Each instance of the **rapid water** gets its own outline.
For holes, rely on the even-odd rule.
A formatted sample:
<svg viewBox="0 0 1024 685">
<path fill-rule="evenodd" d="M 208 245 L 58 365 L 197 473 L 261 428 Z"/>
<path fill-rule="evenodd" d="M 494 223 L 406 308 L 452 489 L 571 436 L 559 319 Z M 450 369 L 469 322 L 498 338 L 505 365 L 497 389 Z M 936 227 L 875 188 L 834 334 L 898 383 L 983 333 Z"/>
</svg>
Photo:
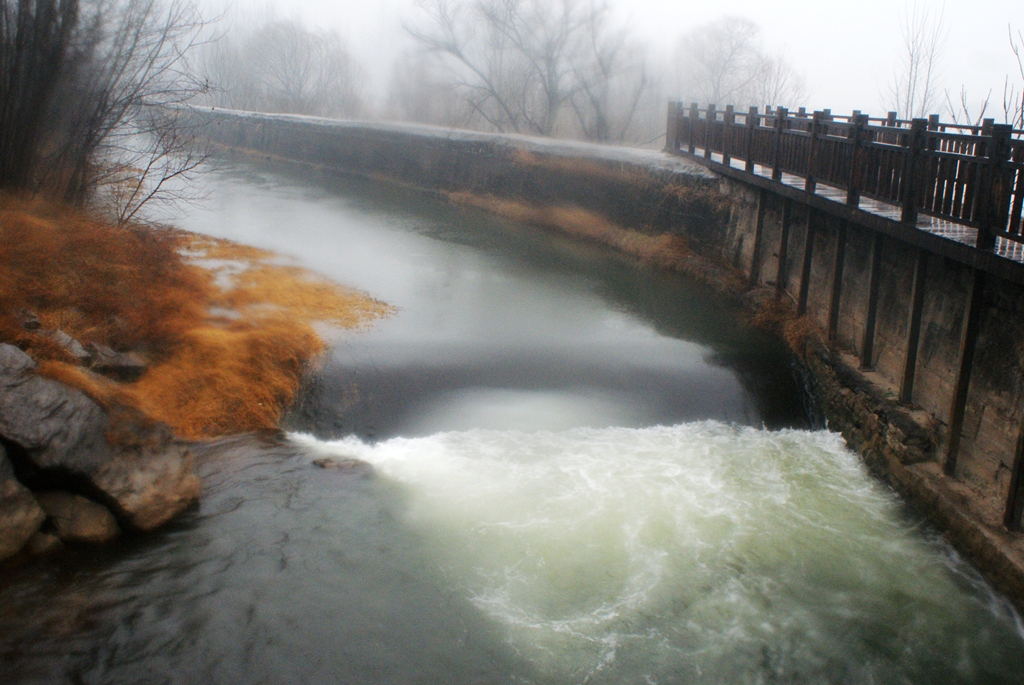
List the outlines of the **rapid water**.
<svg viewBox="0 0 1024 685">
<path fill-rule="evenodd" d="M 355 438 L 327 443 L 303 434 L 291 439 L 319 454 L 367 460 L 407 492 L 404 519 L 429 545 L 429 559 L 456 591 L 498 625 L 513 648 L 537 669 L 537 681 L 552 683 L 854 683 L 1015 682 L 1024 673 L 1020 621 L 961 564 L 911 523 L 893 496 L 870 478 L 839 436 L 823 431 L 769 431 L 706 421 L 668 427 L 584 429 L 553 432 L 475 430 L 367 444 Z"/>
<path fill-rule="evenodd" d="M 1018 683 L 1024 679 L 1024 633 L 1018 615 L 886 488 L 872 480 L 838 436 L 817 427 L 784 348 L 742 325 L 728 303 L 682 277 L 645 269 L 608 251 L 372 184 L 235 166 L 211 174 L 210 202 L 178 219 L 181 226 L 269 248 L 401 307 L 397 316 L 357 335 L 328 331 L 333 351 L 281 436 L 243 437 L 200 448 L 196 459 L 205 484 L 202 503 L 167 530 L 110 547 L 73 549 L 55 558 L 5 568 L 0 578 L 0 683 Z M 371 463 L 375 472 L 317 468 L 315 461 L 355 459 Z"/>
</svg>

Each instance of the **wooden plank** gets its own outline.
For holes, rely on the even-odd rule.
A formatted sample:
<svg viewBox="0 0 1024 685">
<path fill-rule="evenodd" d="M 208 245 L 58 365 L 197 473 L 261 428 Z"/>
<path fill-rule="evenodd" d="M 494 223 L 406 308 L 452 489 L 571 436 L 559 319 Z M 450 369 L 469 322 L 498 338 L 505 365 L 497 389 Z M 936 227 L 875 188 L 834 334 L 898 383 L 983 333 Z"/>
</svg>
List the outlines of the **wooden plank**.
<svg viewBox="0 0 1024 685">
<path fill-rule="evenodd" d="M 862 340 L 861 353 L 861 369 L 866 370 L 874 368 L 873 361 L 873 349 L 875 334 L 881 265 L 882 250 L 884 245 L 884 236 L 877 232 L 872 232 L 872 253 L 869 280 L 869 293 L 864 331 Z"/>
<path fill-rule="evenodd" d="M 909 315 L 905 362 L 899 400 L 902 404 L 908 404 L 912 402 L 915 378 L 926 282 L 927 266 L 929 253 L 925 249 L 917 248 L 911 297 L 911 307 Z"/>
<path fill-rule="evenodd" d="M 949 439 L 944 464 L 944 470 L 947 475 L 955 476 L 961 440 L 973 362 L 985 306 L 985 273 L 980 270 L 974 270 L 969 289 L 959 355 L 959 363 L 949 415 Z"/>
</svg>

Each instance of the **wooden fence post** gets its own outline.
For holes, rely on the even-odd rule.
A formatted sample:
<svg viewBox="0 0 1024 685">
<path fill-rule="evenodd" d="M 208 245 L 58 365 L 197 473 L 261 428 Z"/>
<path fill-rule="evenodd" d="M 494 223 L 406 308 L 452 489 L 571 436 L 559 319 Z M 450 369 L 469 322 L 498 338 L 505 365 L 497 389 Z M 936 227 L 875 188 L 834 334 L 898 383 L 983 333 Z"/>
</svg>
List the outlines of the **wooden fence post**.
<svg viewBox="0 0 1024 685">
<path fill-rule="evenodd" d="M 782 132 L 787 123 L 788 111 L 785 107 L 778 107 L 776 111 L 776 116 L 774 124 L 773 139 L 773 148 L 772 161 L 773 165 L 772 174 L 772 180 L 780 181 L 782 177 L 781 155 L 782 137 Z"/>
<path fill-rule="evenodd" d="M 900 191 L 902 202 L 901 222 L 916 226 L 917 222 L 921 191 L 919 161 L 928 120 L 918 118 L 913 120 L 908 139 L 908 145 L 904 152 L 904 162 L 900 180 Z"/>
<path fill-rule="evenodd" d="M 706 111 L 705 122 L 705 133 L 703 145 L 704 151 L 703 157 L 707 160 L 711 160 L 711 150 L 712 138 L 714 131 L 713 129 L 717 119 L 716 104 L 709 104 Z"/>
<path fill-rule="evenodd" d="M 695 133 L 699 117 L 699 108 L 698 103 L 692 101 L 689 111 L 689 121 L 688 151 L 690 155 L 695 155 Z"/>
<path fill-rule="evenodd" d="M 819 139 L 822 134 L 824 123 L 823 112 L 819 111 L 814 111 L 809 131 L 810 137 L 810 148 L 808 162 L 808 167 L 805 179 L 805 190 L 813 194 L 816 190 L 816 179 L 815 175 L 818 152 L 820 146 Z"/>
<path fill-rule="evenodd" d="M 996 239 L 996 230 L 1005 231 L 1008 206 L 1010 196 L 1007 177 L 1004 171 L 1006 158 L 1008 153 L 1013 129 L 1011 125 L 999 125 L 991 124 L 990 129 L 990 140 L 986 148 L 986 158 L 983 181 L 979 193 L 980 213 L 976 247 L 983 250 L 994 250 Z"/>
<path fill-rule="evenodd" d="M 745 148 L 745 171 L 749 173 L 753 173 L 754 169 L 753 150 L 755 130 L 758 125 L 759 119 L 759 112 L 757 106 L 750 106 L 748 110 L 747 119 L 747 126 Z"/>
<path fill-rule="evenodd" d="M 678 153 L 679 149 L 679 121 L 680 103 L 669 101 L 668 106 L 666 128 L 666 143 L 665 150 L 671 153 Z"/>
<path fill-rule="evenodd" d="M 865 114 L 855 113 L 852 119 L 847 140 L 852 140 L 853 151 L 851 157 L 851 163 L 850 178 L 847 189 L 847 204 L 854 207 L 859 206 L 861 188 L 863 184 L 864 166 L 864 153 L 863 148 L 869 117 Z"/>
<path fill-rule="evenodd" d="M 732 133 L 735 122 L 735 114 L 733 105 L 727 105 L 723 116 L 724 124 L 723 148 L 722 153 L 723 159 L 722 163 L 726 166 L 731 166 L 730 143 L 732 139 Z"/>
</svg>

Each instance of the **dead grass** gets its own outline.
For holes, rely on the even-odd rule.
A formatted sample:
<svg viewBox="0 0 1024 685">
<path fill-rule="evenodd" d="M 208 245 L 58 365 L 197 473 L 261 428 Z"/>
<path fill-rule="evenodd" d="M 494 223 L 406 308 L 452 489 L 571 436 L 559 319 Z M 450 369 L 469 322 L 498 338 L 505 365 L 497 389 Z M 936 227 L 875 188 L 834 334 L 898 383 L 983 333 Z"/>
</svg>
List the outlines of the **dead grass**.
<svg viewBox="0 0 1024 685">
<path fill-rule="evenodd" d="M 178 239 L 168 231 L 112 227 L 75 212 L 55 208 L 42 202 L 0 198 L 0 312 L 0 336 L 6 340 L 20 343 L 38 358 L 65 358 L 61 348 L 22 329 L 19 311 L 25 308 L 37 314 L 44 329 L 62 329 L 83 343 L 94 342 L 123 350 L 137 350 L 152 356 L 165 355 L 184 332 L 204 322 L 206 302 L 215 294 L 209 274 L 185 265 L 178 256 Z"/>
<path fill-rule="evenodd" d="M 281 264 L 273 252 L 178 231 L 114 227 L 77 213 L 36 202 L 0 197 L 0 340 L 20 345 L 40 363 L 40 373 L 77 387 L 110 408 L 128 407 L 169 425 L 179 436 L 195 439 L 275 426 L 296 395 L 304 370 L 326 347 L 313 326 L 317 321 L 352 330 L 391 313 L 394 309 L 355 290 L 343 288 L 300 268 Z M 147 373 L 135 384 L 118 383 L 79 367 L 65 350 L 45 336 L 23 329 L 21 310 L 36 312 L 44 329 L 61 329 L 84 344 L 91 342 L 144 353 L 151 363 Z M 216 277 L 218 265 L 228 261 L 237 269 L 232 278 Z M 213 316 L 212 308 L 228 311 L 230 316 Z"/>
<path fill-rule="evenodd" d="M 231 286 L 220 291 L 213 305 L 238 312 L 248 319 L 265 319 L 269 322 L 282 316 L 310 323 L 319 321 L 347 329 L 356 329 L 394 313 L 394 308 L 353 289 L 345 288 L 302 268 L 280 263 L 278 255 L 258 248 L 190 233 L 180 233 L 181 243 L 194 262 L 208 266 L 217 262 L 244 262 L 245 270 L 231 278 Z"/>
<path fill-rule="evenodd" d="M 520 222 L 558 230 L 574 237 L 600 242 L 659 266 L 671 268 L 680 263 L 689 251 L 682 237 L 664 234 L 653 236 L 619 226 L 597 213 L 574 206 L 539 206 L 524 202 L 463 192 L 448 193 L 449 198 L 455 202 L 480 208 Z"/>
<path fill-rule="evenodd" d="M 523 149 L 515 149 L 510 155 L 515 166 L 525 167 L 542 168 L 568 173 L 575 177 L 583 176 L 644 187 L 652 185 L 655 181 L 647 171 L 633 165 L 624 165 L 578 157 L 568 157 L 537 154 Z"/>
<path fill-rule="evenodd" d="M 600 214 L 575 206 L 540 206 L 525 202 L 466 192 L 451 192 L 446 195 L 453 202 L 476 207 L 517 221 L 559 231 L 576 238 L 602 243 L 661 268 L 683 272 L 697 279 L 733 293 L 742 292 L 746 282 L 738 271 L 720 267 L 694 253 L 681 236 L 668 234 L 652 235 L 618 225 Z"/>
<path fill-rule="evenodd" d="M 820 325 L 807 315 L 798 316 L 792 303 L 785 299 L 773 298 L 766 298 L 756 309 L 750 321 L 752 325 L 782 337 L 793 352 L 803 359 L 815 348 L 824 345 L 826 336 Z"/>
</svg>

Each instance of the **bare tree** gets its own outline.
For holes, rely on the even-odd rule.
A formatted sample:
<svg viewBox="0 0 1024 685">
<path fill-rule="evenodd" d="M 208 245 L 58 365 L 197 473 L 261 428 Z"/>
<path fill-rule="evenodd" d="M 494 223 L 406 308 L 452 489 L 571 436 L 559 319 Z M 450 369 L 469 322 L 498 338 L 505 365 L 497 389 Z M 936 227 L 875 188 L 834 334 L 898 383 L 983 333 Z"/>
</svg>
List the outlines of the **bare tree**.
<svg viewBox="0 0 1024 685">
<path fill-rule="evenodd" d="M 786 60 L 782 54 L 762 54 L 760 59 L 758 76 L 751 85 L 750 90 L 752 99 L 747 104 L 761 104 L 791 107 L 804 102 L 809 94 L 806 84 L 802 76 L 798 74 Z"/>
<path fill-rule="evenodd" d="M 270 12 L 257 22 L 243 17 L 233 17 L 230 33 L 223 36 L 203 52 L 203 69 L 212 88 L 205 99 L 209 104 L 240 109 L 337 117 L 357 117 L 363 110 L 362 90 L 365 79 L 362 69 L 350 54 L 337 32 L 309 30 L 297 21 L 277 19 Z"/>
<path fill-rule="evenodd" d="M 1001 106 L 1003 123 L 1009 124 L 1019 129 L 1024 128 L 1024 34 L 1019 30 L 1015 36 L 1012 26 L 1008 26 L 1009 44 L 1016 60 L 1017 72 L 1021 79 L 1020 84 L 1016 82 L 1017 75 L 1007 74 L 1004 79 Z M 958 98 L 954 99 L 947 89 L 945 96 L 948 112 L 954 123 L 979 126 L 988 112 L 992 96 L 991 89 L 976 108 L 971 106 L 966 88 L 962 86 Z"/>
<path fill-rule="evenodd" d="M 445 70 L 435 60 L 427 59 L 417 50 L 408 50 L 396 61 L 391 77 L 384 115 L 389 118 L 452 127 L 471 127 L 475 121 L 475 113 L 465 101 Z"/>
<path fill-rule="evenodd" d="M 1019 75 L 1021 80 L 1016 86 L 1010 81 L 1011 77 L 1007 75 L 1004 85 L 1003 110 L 1005 122 L 1013 125 L 1019 129 L 1024 129 L 1024 31 L 1018 30 L 1015 37 L 1012 26 L 1008 26 L 1008 32 L 1011 49 L 1015 57 Z"/>
<path fill-rule="evenodd" d="M 958 96 L 955 101 L 948 88 L 945 92 L 946 108 L 954 124 L 962 124 L 968 126 L 977 126 L 981 124 L 988 110 L 992 93 L 991 89 L 976 109 L 971 106 L 966 87 L 962 86 Z"/>
<path fill-rule="evenodd" d="M 762 45 L 760 28 L 752 21 L 742 17 L 727 16 L 691 31 L 680 39 L 676 53 L 678 94 L 687 100 L 708 104 L 746 106 L 779 105 L 790 106 L 805 98 L 806 90 L 803 80 L 780 54 L 771 54 L 765 51 Z"/>
<path fill-rule="evenodd" d="M 119 196 L 112 188 L 135 184 L 136 191 L 123 196 L 125 205 L 109 207 L 120 221 L 134 218 L 142 206 L 166 195 L 168 179 L 181 179 L 194 170 L 201 153 L 188 142 L 196 139 L 167 108 L 186 103 L 204 88 L 192 75 L 187 57 L 200 39 L 204 24 L 191 0 L 0 0 L 3 18 L 2 53 L 20 52 L 20 56 L 4 65 L 5 86 L 0 126 L 5 142 L 21 135 L 20 149 L 6 148 L 0 158 L 17 168 L 15 173 L 4 172 L 3 186 L 46 192 L 74 205 Z"/>
<path fill-rule="evenodd" d="M 48 132 L 49 111 L 58 94 L 60 82 L 65 70 L 79 16 L 78 0 L 0 0 L 0 188 L 26 189 L 33 187 L 44 139 Z"/>
<path fill-rule="evenodd" d="M 653 85 L 643 48 L 630 39 L 627 31 L 610 29 L 610 4 L 600 0 L 420 0 L 421 22 L 405 26 L 428 57 L 432 57 L 450 92 L 456 94 L 469 114 L 465 123 L 490 130 L 545 135 L 568 134 L 601 141 L 626 139 L 637 136 Z"/>
<path fill-rule="evenodd" d="M 583 21 L 582 4 L 576 0 L 422 0 L 418 4 L 426 18 L 426 27 L 407 25 L 407 32 L 429 52 L 441 60 L 462 98 L 483 122 L 495 130 L 549 135 L 554 131 L 559 112 L 572 93 L 570 55 L 572 38 Z"/>
<path fill-rule="evenodd" d="M 643 49 L 631 41 L 627 30 L 610 31 L 607 27 L 608 14 L 607 5 L 591 5 L 581 27 L 580 43 L 577 47 L 572 63 L 575 86 L 569 100 L 583 137 L 590 140 L 605 141 L 628 139 L 649 94 L 652 90 L 652 78 Z"/>
<path fill-rule="evenodd" d="M 940 85 L 941 66 L 940 62 L 948 32 L 945 24 L 944 7 L 940 7 L 937 11 L 932 7 L 914 0 L 913 4 L 905 4 L 900 19 L 902 42 L 898 66 L 884 98 L 886 107 L 901 114 L 906 118 L 919 118 L 935 112 L 942 102 L 943 92 Z"/>
<path fill-rule="evenodd" d="M 168 179 L 185 179 L 204 157 L 198 137 L 170 108 L 187 103 L 205 90 L 205 84 L 196 77 L 188 58 L 203 34 L 204 24 L 196 6 L 189 0 L 96 0 L 92 5 L 83 28 L 75 66 L 68 72 L 64 117 L 68 133 L 65 144 L 57 148 L 46 171 L 64 190 L 64 200 L 78 204 L 93 199 L 121 199 L 111 208 L 118 220 L 127 221 L 137 216 L 142 206 L 149 202 L 178 199 L 179 192 L 168 196 Z M 119 190 L 132 185 L 136 191 L 126 194 Z"/>
</svg>

